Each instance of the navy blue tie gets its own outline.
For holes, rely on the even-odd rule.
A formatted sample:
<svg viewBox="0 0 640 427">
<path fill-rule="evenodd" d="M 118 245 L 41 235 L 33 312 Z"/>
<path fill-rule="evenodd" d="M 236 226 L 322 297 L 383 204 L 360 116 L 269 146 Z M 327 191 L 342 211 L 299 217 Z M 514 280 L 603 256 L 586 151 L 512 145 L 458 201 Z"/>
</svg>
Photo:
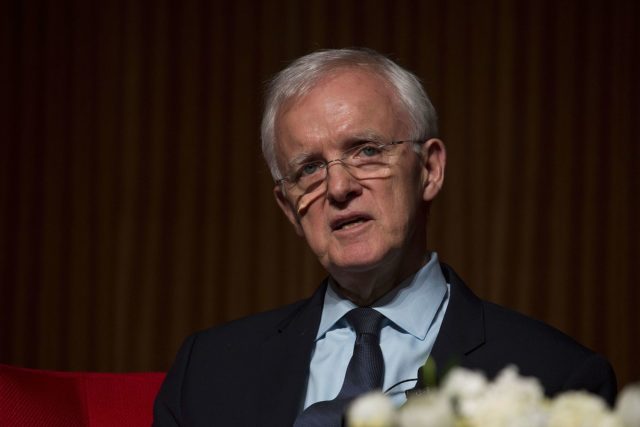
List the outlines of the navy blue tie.
<svg viewBox="0 0 640 427">
<path fill-rule="evenodd" d="M 352 310 L 345 315 L 347 322 L 354 328 L 356 335 L 353 354 L 349 362 L 341 389 L 335 400 L 316 402 L 300 414 L 294 423 L 294 427 L 341 427 L 344 412 L 349 403 L 356 397 L 366 392 L 382 387 L 384 378 L 384 360 L 379 344 L 380 327 L 384 316 L 371 308 L 361 307 Z"/>
</svg>

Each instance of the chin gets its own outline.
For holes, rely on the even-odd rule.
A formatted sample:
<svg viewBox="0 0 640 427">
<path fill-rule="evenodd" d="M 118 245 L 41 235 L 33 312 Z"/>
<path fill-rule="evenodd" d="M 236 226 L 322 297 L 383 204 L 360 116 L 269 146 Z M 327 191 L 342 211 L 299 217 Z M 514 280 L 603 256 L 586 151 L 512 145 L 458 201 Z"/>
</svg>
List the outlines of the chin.
<svg viewBox="0 0 640 427">
<path fill-rule="evenodd" d="M 373 270 L 381 265 L 386 257 L 377 251 L 373 250 L 370 247 L 365 250 L 359 250 L 341 251 L 341 253 L 329 257 L 327 263 L 323 266 L 330 272 L 365 272 Z"/>
</svg>

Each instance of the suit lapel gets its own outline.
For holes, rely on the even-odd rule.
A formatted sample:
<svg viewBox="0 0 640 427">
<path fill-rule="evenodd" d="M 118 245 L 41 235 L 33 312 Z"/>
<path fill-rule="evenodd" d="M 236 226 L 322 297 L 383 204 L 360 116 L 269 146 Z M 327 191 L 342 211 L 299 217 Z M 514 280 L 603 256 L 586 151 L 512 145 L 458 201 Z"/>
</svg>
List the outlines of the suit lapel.
<svg viewBox="0 0 640 427">
<path fill-rule="evenodd" d="M 301 407 L 305 393 L 312 351 L 320 321 L 326 287 L 326 281 L 314 294 L 309 301 L 288 319 L 281 323 L 278 328 L 261 346 L 259 358 L 255 395 L 257 424 L 265 427 L 274 426 L 292 425 Z"/>
<path fill-rule="evenodd" d="M 481 300 L 471 292 L 453 270 L 448 266 L 442 263 L 442 269 L 446 279 L 451 287 L 450 300 L 439 332 L 431 354 L 435 361 L 438 368 L 438 377 L 441 378 L 448 366 L 465 366 L 465 357 L 485 343 L 485 330 L 483 309 Z"/>
<path fill-rule="evenodd" d="M 292 425 L 301 408 L 307 381 L 312 351 L 320 321 L 327 282 L 325 281 L 314 294 L 310 300 L 288 319 L 281 323 L 280 327 L 263 343 L 257 356 L 256 373 L 257 378 L 254 393 L 255 408 L 246 408 L 256 414 L 256 424 L 266 427 Z M 431 354 L 437 364 L 439 377 L 443 375 L 445 368 L 450 365 L 465 366 L 465 357 L 485 343 L 484 315 L 481 300 L 471 292 L 451 268 L 442 263 L 442 269 L 447 281 L 451 286 L 450 299 L 445 316 Z"/>
</svg>

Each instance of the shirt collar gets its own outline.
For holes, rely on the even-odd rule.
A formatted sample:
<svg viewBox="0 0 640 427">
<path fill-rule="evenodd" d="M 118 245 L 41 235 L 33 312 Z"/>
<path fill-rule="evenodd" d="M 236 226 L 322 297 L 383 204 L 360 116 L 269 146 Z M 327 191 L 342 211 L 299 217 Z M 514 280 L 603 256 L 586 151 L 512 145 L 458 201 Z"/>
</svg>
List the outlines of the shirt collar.
<svg viewBox="0 0 640 427">
<path fill-rule="evenodd" d="M 372 306 L 398 327 L 420 340 L 424 340 L 439 308 L 447 293 L 447 284 L 439 265 L 437 253 L 433 252 L 428 262 L 413 275 L 405 280 L 395 289 Z M 358 307 L 354 303 L 339 296 L 333 288 L 331 284 L 327 286 L 321 320 L 316 339 L 322 337 L 326 332 L 335 327 L 342 327 L 346 325 L 345 321 L 340 322 L 344 315 L 352 309 Z"/>
</svg>

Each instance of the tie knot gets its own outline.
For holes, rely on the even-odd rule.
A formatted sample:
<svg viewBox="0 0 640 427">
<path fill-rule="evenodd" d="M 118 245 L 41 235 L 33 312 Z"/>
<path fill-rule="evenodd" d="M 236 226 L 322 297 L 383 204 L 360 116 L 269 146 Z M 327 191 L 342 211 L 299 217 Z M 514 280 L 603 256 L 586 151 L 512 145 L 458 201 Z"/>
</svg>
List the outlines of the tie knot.
<svg viewBox="0 0 640 427">
<path fill-rule="evenodd" d="M 345 317 L 348 322 L 354 329 L 357 335 L 368 334 L 379 336 L 381 323 L 385 316 L 373 309 L 368 307 L 361 307 L 350 310 L 345 316 Z"/>
</svg>

